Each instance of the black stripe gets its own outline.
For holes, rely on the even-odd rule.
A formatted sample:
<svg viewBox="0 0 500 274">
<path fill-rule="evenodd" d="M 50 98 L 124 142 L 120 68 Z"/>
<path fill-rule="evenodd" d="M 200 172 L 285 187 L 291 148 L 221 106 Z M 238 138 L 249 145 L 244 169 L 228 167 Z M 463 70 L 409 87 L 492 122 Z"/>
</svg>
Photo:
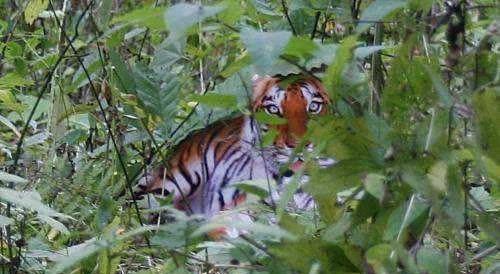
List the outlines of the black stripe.
<svg viewBox="0 0 500 274">
<path fill-rule="evenodd" d="M 239 175 L 246 165 L 251 159 L 251 157 L 246 154 L 243 154 L 242 156 L 234 160 L 240 164 L 238 169 L 238 166 L 235 166 L 231 173 L 231 174 L 227 177 L 232 178 L 236 176 Z M 243 161 L 243 159 L 245 156 L 247 160 Z"/>
<path fill-rule="evenodd" d="M 191 187 L 190 192 L 189 191 L 188 196 L 190 196 L 194 194 L 194 193 L 198 188 L 199 187 L 201 182 L 201 178 L 199 174 L 195 171 L 194 173 L 196 177 L 196 182 L 195 187 Z"/>
<path fill-rule="evenodd" d="M 204 148 L 203 155 L 203 164 L 205 171 L 205 175 L 208 177 L 204 179 L 206 180 L 204 181 L 209 181 L 210 177 L 211 177 L 208 166 L 207 154 L 209 150 L 210 145 L 216 137 L 218 132 L 217 130 L 216 132 L 212 133 L 212 134 L 209 138 L 209 139 L 202 148 L 203 150 Z"/>
<path fill-rule="evenodd" d="M 219 142 L 216 146 L 214 150 L 214 162 L 216 167 L 219 163 L 215 161 L 217 160 L 215 159 L 222 144 L 224 144 L 224 142 Z M 221 158 L 221 162 L 223 158 L 224 160 L 224 154 L 234 146 L 239 140 L 237 139 L 235 139 L 227 148 L 223 153 Z"/>
<path fill-rule="evenodd" d="M 174 183 L 174 190 L 180 191 L 179 192 L 180 197 L 184 196 L 183 195 L 182 189 L 179 185 L 175 178 L 175 177 L 168 173 L 164 173 L 165 175 L 165 179 L 169 180 L 173 185 Z M 162 182 L 163 180 L 163 174 L 162 176 Z M 168 192 L 169 193 L 171 193 L 166 190 L 166 189 L 164 190 Z M 163 181 L 162 184 L 163 186 Z"/>
<path fill-rule="evenodd" d="M 234 202 L 239 195 L 240 193 L 240 190 L 238 189 L 236 189 L 233 194 L 232 197 L 232 199 Z"/>
<path fill-rule="evenodd" d="M 237 176 L 238 175 L 240 175 L 243 170 L 248 164 L 251 160 L 251 157 L 249 156 L 247 156 L 247 158 L 243 163 L 238 170 Z"/>
<path fill-rule="evenodd" d="M 240 151 L 241 147 L 239 146 L 237 147 L 233 147 L 233 150 L 229 149 L 223 154 L 221 158 L 221 162 L 226 161 L 227 161 L 238 152 L 242 152 Z"/>
<path fill-rule="evenodd" d="M 179 162 L 178 164 L 178 168 L 180 173 L 184 179 L 188 182 L 189 185 L 192 189 L 195 186 L 191 177 L 188 170 L 187 171 L 186 167 L 185 167 L 183 162 Z"/>
<path fill-rule="evenodd" d="M 308 92 L 313 98 L 315 95 L 315 93 L 309 89 L 309 85 L 305 84 L 303 84 L 299 85 L 307 91 L 305 92 Z"/>
<path fill-rule="evenodd" d="M 222 191 L 221 189 L 218 193 L 219 197 L 218 196 L 219 206 L 220 206 L 219 210 L 222 210 L 225 206 L 224 198 L 222 192 Z"/>
<path fill-rule="evenodd" d="M 201 178 L 200 174 L 196 171 L 194 171 L 194 173 L 196 177 L 196 182 L 195 186 L 199 187 L 197 186 L 199 186 L 201 182 Z"/>
<path fill-rule="evenodd" d="M 221 188 L 225 187 L 232 176 L 234 172 L 234 166 L 238 164 L 239 163 L 238 160 L 241 160 L 241 156 L 240 158 L 236 159 L 226 168 L 222 181 Z M 231 174 L 229 173 L 232 172 Z"/>
<path fill-rule="evenodd" d="M 170 193 L 167 189 L 163 188 L 159 188 L 155 189 L 149 192 L 159 195 L 161 195 L 165 196 L 170 194 Z"/>
</svg>

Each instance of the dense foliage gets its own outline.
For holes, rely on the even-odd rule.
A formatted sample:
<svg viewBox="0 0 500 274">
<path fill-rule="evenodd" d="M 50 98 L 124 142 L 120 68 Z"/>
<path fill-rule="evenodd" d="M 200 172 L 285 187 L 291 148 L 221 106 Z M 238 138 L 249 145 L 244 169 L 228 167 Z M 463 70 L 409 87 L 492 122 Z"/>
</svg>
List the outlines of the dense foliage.
<svg viewBox="0 0 500 274">
<path fill-rule="evenodd" d="M 3 273 L 28 272 L 68 273 L 202 273 L 499 273 L 499 194 L 500 169 L 499 8 L 497 0 L 444 1 L 420 0 L 281 0 L 170 1 L 166 0 L 0 0 L 0 228 L 0 268 Z M 332 156 L 339 162 L 329 169 L 319 169 L 309 154 L 305 171 L 310 177 L 303 190 L 313 195 L 318 205 L 315 211 L 301 211 L 286 206 L 299 186 L 299 173 L 273 209 L 259 202 L 269 191 L 261 182 L 245 182 L 240 186 L 255 197 L 236 210 L 250 209 L 258 217 L 253 225 L 243 224 L 248 233 L 238 238 L 211 242 L 203 233 L 224 221 L 224 217 L 208 221 L 173 210 L 168 197 L 157 210 L 168 210 L 176 220 L 159 225 L 147 222 L 152 214 L 131 198 L 131 190 L 146 165 L 158 165 L 188 133 L 221 118 L 249 112 L 247 107 L 252 74 L 264 75 L 313 74 L 322 79 L 332 98 L 331 115 L 312 121 L 307 135 L 322 155 Z"/>
</svg>

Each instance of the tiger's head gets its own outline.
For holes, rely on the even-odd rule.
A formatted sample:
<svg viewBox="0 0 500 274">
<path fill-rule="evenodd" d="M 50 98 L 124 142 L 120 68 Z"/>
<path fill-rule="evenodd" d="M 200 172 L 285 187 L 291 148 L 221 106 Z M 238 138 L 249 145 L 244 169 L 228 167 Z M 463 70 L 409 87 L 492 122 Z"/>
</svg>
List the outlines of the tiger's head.
<svg viewBox="0 0 500 274">
<path fill-rule="evenodd" d="M 324 87 L 320 81 L 311 77 L 306 77 L 288 84 L 278 78 L 266 76 L 262 77 L 256 75 L 252 78 L 253 84 L 253 94 L 252 107 L 253 111 L 258 111 L 262 110 L 269 114 L 286 119 L 285 123 L 278 125 L 263 125 L 265 130 L 266 127 L 273 127 L 278 133 L 274 141 L 274 146 L 282 150 L 293 150 L 297 145 L 300 140 L 306 133 L 308 120 L 313 116 L 320 115 L 324 115 L 328 113 L 328 105 L 330 100 Z"/>
</svg>

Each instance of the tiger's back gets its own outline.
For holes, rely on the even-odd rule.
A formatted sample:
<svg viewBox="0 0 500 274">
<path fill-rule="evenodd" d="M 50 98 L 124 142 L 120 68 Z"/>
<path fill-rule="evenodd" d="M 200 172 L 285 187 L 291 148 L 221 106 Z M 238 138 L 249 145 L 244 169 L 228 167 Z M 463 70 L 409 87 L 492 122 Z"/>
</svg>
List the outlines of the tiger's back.
<svg viewBox="0 0 500 274">
<path fill-rule="evenodd" d="M 267 150 L 261 151 L 257 150 L 258 138 L 258 129 L 255 120 L 248 116 L 242 116 L 231 119 L 219 121 L 202 130 L 192 133 L 179 144 L 167 163 L 154 171 L 145 175 L 138 184 L 139 190 L 138 194 L 154 193 L 161 195 L 173 194 L 175 207 L 190 213 L 197 213 L 210 216 L 221 210 L 235 206 L 235 202 L 244 194 L 231 186 L 232 183 L 246 180 L 263 179 L 276 177 L 278 168 L 274 161 L 270 161 L 272 151 Z"/>
</svg>

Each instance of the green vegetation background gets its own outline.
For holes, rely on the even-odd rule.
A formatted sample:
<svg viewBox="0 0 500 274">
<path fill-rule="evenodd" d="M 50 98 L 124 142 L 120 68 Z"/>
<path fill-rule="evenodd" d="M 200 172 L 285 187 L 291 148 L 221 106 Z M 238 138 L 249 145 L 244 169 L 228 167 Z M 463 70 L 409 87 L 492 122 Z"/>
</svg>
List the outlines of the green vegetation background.
<svg viewBox="0 0 500 274">
<path fill-rule="evenodd" d="M 169 1 L 107 0 L 0 0 L 0 269 L 2 273 L 468 273 L 499 273 L 499 190 L 500 172 L 499 7 L 497 1 L 367 0 L 281 0 Z M 311 179 L 304 189 L 315 197 L 317 209 L 305 213 L 286 206 L 298 184 L 290 184 L 274 210 L 257 202 L 268 193 L 255 181 L 242 185 L 255 199 L 243 207 L 252 209 L 259 217 L 244 237 L 211 242 L 202 234 L 215 224 L 175 212 L 177 221 L 161 225 L 147 223 L 148 214 L 131 200 L 130 191 L 144 166 L 159 163 L 186 134 L 220 118 L 245 112 L 252 74 L 314 74 L 322 79 L 332 98 L 331 115 L 313 121 L 308 132 L 322 155 L 334 156 L 339 162 L 331 168 L 319 170 L 311 160 L 305 168 Z M 172 210 L 168 198 L 162 202 L 162 208 Z"/>
</svg>

